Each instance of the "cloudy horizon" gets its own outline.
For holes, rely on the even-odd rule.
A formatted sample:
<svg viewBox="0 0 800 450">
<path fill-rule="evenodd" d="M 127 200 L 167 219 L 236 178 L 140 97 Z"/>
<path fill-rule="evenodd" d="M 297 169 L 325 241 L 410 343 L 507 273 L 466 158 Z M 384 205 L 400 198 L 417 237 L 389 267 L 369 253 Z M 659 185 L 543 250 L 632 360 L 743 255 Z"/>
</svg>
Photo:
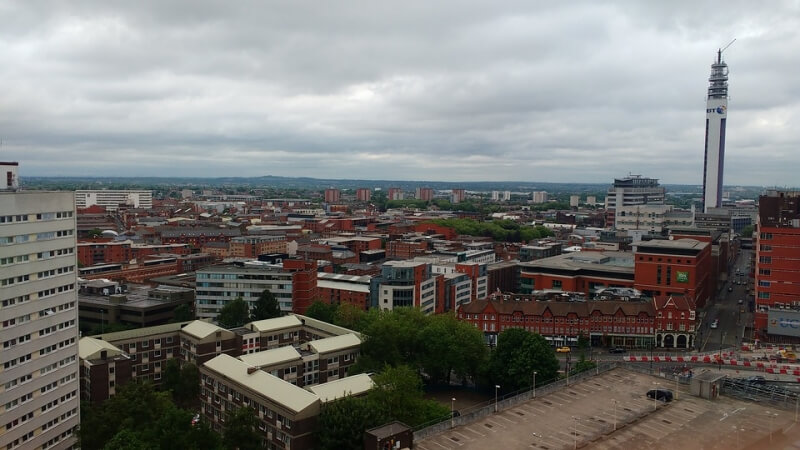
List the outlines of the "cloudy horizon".
<svg viewBox="0 0 800 450">
<path fill-rule="evenodd" d="M 794 172 L 800 165 L 800 128 L 791 125 L 800 114 L 800 83 L 793 70 L 798 64 L 800 9 L 795 2 L 775 2 L 766 7 L 748 1 L 716 2 L 473 2 L 393 3 L 380 1 L 331 3 L 170 1 L 166 2 L 11 2 L 0 3 L 0 13 L 6 20 L 0 32 L 0 79 L 5 90 L 0 98 L 0 160 L 19 160 L 21 176 L 152 176 L 207 177 L 268 175 L 336 179 L 573 182 L 605 183 L 633 172 L 660 179 L 666 184 L 702 184 L 706 81 L 716 49 L 738 39 L 723 55 L 731 70 L 725 170 L 725 185 L 797 185 Z"/>
</svg>

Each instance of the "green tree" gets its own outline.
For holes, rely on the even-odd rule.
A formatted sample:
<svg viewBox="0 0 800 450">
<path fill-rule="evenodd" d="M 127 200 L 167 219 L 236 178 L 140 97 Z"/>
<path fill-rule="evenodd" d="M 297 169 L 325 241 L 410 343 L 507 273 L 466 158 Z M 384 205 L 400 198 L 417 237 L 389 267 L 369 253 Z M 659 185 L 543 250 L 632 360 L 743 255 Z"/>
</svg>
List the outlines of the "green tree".
<svg viewBox="0 0 800 450">
<path fill-rule="evenodd" d="M 106 448 L 110 442 L 129 442 L 132 450 L 141 447 L 151 449 L 190 449 L 201 448 L 216 449 L 220 447 L 219 441 L 209 430 L 207 426 L 191 426 L 192 413 L 179 408 L 172 402 L 169 392 L 157 392 L 151 384 L 131 382 L 120 387 L 115 395 L 99 405 L 81 405 L 81 424 L 78 434 L 80 447 L 89 450 Z"/>
<path fill-rule="evenodd" d="M 449 383 L 454 372 L 462 377 L 473 376 L 477 373 L 478 368 L 486 357 L 487 351 L 484 342 L 482 332 L 469 324 L 458 320 L 453 314 L 440 314 L 430 318 L 427 324 L 420 332 L 419 340 L 425 344 L 420 351 L 420 364 L 433 382 L 444 382 Z"/>
<path fill-rule="evenodd" d="M 537 371 L 537 384 L 549 382 L 557 378 L 559 364 L 553 349 L 541 335 L 531 333 L 519 328 L 510 328 L 499 334 L 497 345 L 490 358 L 489 366 L 491 377 L 495 383 L 500 385 L 504 391 L 511 392 L 531 385 L 533 370 Z"/>
<path fill-rule="evenodd" d="M 182 322 L 194 320 L 195 318 L 194 314 L 191 308 L 186 304 L 181 304 L 175 308 L 173 313 L 174 315 L 173 322 Z"/>
<path fill-rule="evenodd" d="M 368 399 L 348 396 L 323 405 L 318 421 L 317 444 L 320 450 L 359 450 L 363 448 L 363 438 L 364 430 L 374 427 L 391 420 L 375 402 L 368 401 Z"/>
<path fill-rule="evenodd" d="M 581 353 L 579 360 L 575 365 L 572 371 L 573 374 L 576 374 L 585 371 L 593 369 L 598 366 L 594 361 L 586 360 L 585 354 Z"/>
<path fill-rule="evenodd" d="M 334 316 L 334 324 L 356 331 L 362 332 L 367 323 L 367 312 L 351 304 L 345 303 L 339 305 Z"/>
<path fill-rule="evenodd" d="M 244 407 L 236 410 L 228 417 L 224 431 L 222 441 L 225 448 L 229 450 L 255 450 L 261 448 L 261 436 L 257 430 L 257 423 L 254 410 L 248 407 Z"/>
<path fill-rule="evenodd" d="M 217 320 L 220 327 L 227 328 L 232 328 L 239 327 L 247 323 L 250 317 L 249 308 L 246 302 L 240 297 L 238 297 L 221 308 Z"/>
<path fill-rule="evenodd" d="M 255 321 L 280 317 L 281 313 L 280 307 L 276 298 L 269 290 L 265 289 L 260 295 L 253 308 L 251 316 L 251 319 Z"/>
<path fill-rule="evenodd" d="M 424 329 L 429 319 L 417 308 L 400 308 L 390 311 L 371 310 L 366 317 L 368 323 L 364 329 L 365 338 L 362 344 L 360 359 L 351 368 L 354 374 L 358 371 L 369 372 L 377 372 L 387 365 L 394 366 L 405 364 L 418 368 L 419 364 L 418 356 L 421 344 L 419 340 L 420 331 Z"/>
<path fill-rule="evenodd" d="M 304 314 L 305 316 L 329 323 L 334 323 L 334 320 L 337 309 L 337 305 L 329 304 L 320 300 L 316 300 L 306 310 Z"/>
<path fill-rule="evenodd" d="M 143 442 L 139 434 L 127 429 L 122 429 L 104 446 L 104 450 L 149 450 L 147 443 Z"/>
<path fill-rule="evenodd" d="M 449 416 L 449 407 L 442 405 L 435 401 L 423 399 L 422 380 L 415 370 L 405 365 L 401 365 L 397 367 L 387 367 L 380 373 L 373 377 L 375 386 L 369 393 L 366 399 L 374 405 L 384 411 L 384 415 L 407 424 L 413 427 Z"/>
<path fill-rule="evenodd" d="M 754 227 L 753 225 L 749 225 L 744 227 L 741 231 L 740 235 L 745 238 L 749 238 L 753 236 L 752 235 L 754 231 Z"/>
<path fill-rule="evenodd" d="M 100 228 L 95 228 L 88 231 L 87 234 L 89 238 L 94 238 L 101 237 L 102 235 L 102 230 L 98 229 Z"/>
</svg>

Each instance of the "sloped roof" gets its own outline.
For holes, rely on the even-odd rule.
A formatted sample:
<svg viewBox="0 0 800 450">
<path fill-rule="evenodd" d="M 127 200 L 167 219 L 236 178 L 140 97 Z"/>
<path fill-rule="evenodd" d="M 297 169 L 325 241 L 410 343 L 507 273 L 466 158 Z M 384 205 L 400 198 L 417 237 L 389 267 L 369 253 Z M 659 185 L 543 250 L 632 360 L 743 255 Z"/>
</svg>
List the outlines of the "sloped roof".
<svg viewBox="0 0 800 450">
<path fill-rule="evenodd" d="M 361 345 L 361 341 L 355 334 L 349 333 L 343 335 L 326 338 L 309 342 L 308 346 L 318 353 L 327 353 L 352 347 Z"/>
<path fill-rule="evenodd" d="M 180 330 L 198 339 L 203 339 L 219 331 L 226 331 L 225 329 L 213 324 L 200 320 L 195 320 L 184 327 Z"/>
<path fill-rule="evenodd" d="M 293 315 L 288 315 L 280 317 L 251 322 L 246 327 L 256 331 L 263 332 L 275 331 L 302 325 L 300 319 Z"/>
<path fill-rule="evenodd" d="M 302 355 L 292 346 L 285 346 L 279 348 L 257 352 L 252 354 L 242 355 L 237 358 L 250 366 L 260 368 L 284 363 L 286 362 L 300 360 Z"/>
<path fill-rule="evenodd" d="M 319 398 L 312 393 L 261 370 L 256 370 L 248 374 L 249 366 L 242 361 L 226 354 L 221 354 L 204 364 L 205 367 L 279 404 L 296 413 L 300 413 L 311 408 L 319 409 Z"/>
<path fill-rule="evenodd" d="M 624 315 L 635 316 L 642 312 L 652 315 L 654 311 L 654 305 L 647 301 L 617 301 L 611 300 L 579 302 L 539 301 L 512 301 L 478 300 L 463 305 L 460 312 L 471 314 L 482 314 L 487 308 L 492 309 L 499 314 L 512 314 L 517 311 L 525 315 L 541 315 L 548 310 L 553 316 L 565 316 L 571 312 L 580 316 L 590 316 L 595 310 L 605 315 L 612 315 L 621 310 Z"/>
<path fill-rule="evenodd" d="M 374 387 L 374 383 L 368 374 L 360 374 L 317 385 L 309 386 L 305 388 L 320 397 L 320 402 L 325 403 L 340 398 L 351 395 L 359 395 L 368 391 Z"/>
<path fill-rule="evenodd" d="M 79 358 L 85 360 L 89 360 L 100 359 L 102 351 L 106 351 L 108 357 L 120 355 L 123 351 L 110 343 L 102 340 L 90 337 L 84 337 L 79 340 Z"/>
</svg>

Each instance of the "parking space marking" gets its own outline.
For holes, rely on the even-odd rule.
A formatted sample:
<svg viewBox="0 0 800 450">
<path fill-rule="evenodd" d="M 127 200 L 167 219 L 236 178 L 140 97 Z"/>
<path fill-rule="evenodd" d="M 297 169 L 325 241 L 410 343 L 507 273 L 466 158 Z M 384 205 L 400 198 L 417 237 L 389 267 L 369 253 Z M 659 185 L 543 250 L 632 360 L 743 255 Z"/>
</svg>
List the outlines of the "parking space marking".
<svg viewBox="0 0 800 450">
<path fill-rule="evenodd" d="M 505 420 L 513 424 L 518 424 L 518 422 L 511 420 L 503 415 L 501 414 L 497 415 L 495 415 L 496 418 Z"/>
<path fill-rule="evenodd" d="M 465 432 L 467 432 L 474 433 L 482 437 L 485 437 L 486 435 L 477 431 L 474 427 L 465 427 L 461 429 Z"/>
<path fill-rule="evenodd" d="M 491 420 L 487 417 L 485 420 L 485 421 L 490 423 L 494 426 L 496 426 L 504 429 L 507 427 L 504 425 Z M 492 429 L 491 427 L 490 429 Z"/>
</svg>

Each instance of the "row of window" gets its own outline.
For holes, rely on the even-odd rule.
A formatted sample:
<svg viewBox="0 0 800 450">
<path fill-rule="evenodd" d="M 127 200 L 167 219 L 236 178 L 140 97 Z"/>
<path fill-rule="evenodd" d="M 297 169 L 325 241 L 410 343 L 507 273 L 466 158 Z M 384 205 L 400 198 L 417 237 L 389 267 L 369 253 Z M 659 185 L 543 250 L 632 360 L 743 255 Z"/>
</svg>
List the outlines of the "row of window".
<svg viewBox="0 0 800 450">
<path fill-rule="evenodd" d="M 43 279 L 52 277 L 67 273 L 72 273 L 75 269 L 75 265 L 69 265 L 71 266 L 66 266 L 39 272 L 37 274 L 37 279 Z"/>
<path fill-rule="evenodd" d="M 35 240 L 39 241 L 48 240 L 64 237 L 72 236 L 74 233 L 74 229 L 69 229 L 65 230 L 60 230 L 52 232 L 47 232 L 37 233 Z M 0 236 L 0 245 L 9 245 L 29 242 L 31 239 L 29 234 L 23 234 L 25 235 L 5 236 Z"/>
<path fill-rule="evenodd" d="M 10 307 L 15 305 L 24 303 L 30 300 L 30 295 L 24 295 L 20 296 L 0 301 L 0 308 Z"/>
<path fill-rule="evenodd" d="M 33 376 L 31 373 L 29 373 L 5 383 L 4 386 L 5 391 L 8 391 L 24 384 L 32 380 Z"/>
<path fill-rule="evenodd" d="M 41 407 L 41 412 L 43 413 L 51 409 L 56 407 L 60 404 L 62 404 L 68 401 L 77 396 L 77 390 L 74 390 L 60 397 L 49 402 Z"/>
<path fill-rule="evenodd" d="M 59 219 L 73 218 L 73 211 L 59 211 L 61 212 L 56 212 L 36 213 L 36 221 L 47 221 Z M 22 214 L 20 215 L 14 215 L 0 216 L 0 224 L 7 223 L 22 222 L 26 222 L 30 221 L 31 214 Z"/>
<path fill-rule="evenodd" d="M 74 432 L 74 428 L 71 428 L 54 437 L 53 437 L 42 445 L 42 450 L 45 450 L 63 440 L 70 438 Z"/>
</svg>

